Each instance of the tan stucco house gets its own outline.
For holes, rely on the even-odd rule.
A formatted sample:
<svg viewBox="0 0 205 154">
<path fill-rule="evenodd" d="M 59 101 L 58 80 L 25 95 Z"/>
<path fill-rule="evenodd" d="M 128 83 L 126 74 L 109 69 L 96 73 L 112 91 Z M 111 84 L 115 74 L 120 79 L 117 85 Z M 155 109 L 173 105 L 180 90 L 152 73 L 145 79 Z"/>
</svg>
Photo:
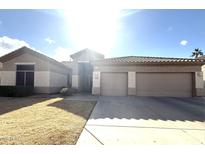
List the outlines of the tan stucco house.
<svg viewBox="0 0 205 154">
<path fill-rule="evenodd" d="M 0 68 L 0 85 L 7 86 L 34 86 L 34 91 L 37 93 L 52 93 L 59 92 L 59 90 L 63 87 L 67 86 L 69 83 L 69 74 L 71 74 L 71 70 L 61 63 L 44 55 L 26 47 L 22 47 L 22 48 L 16 50 L 1 57 L 0 58 L 1 67 Z"/>
<path fill-rule="evenodd" d="M 1 65 L 0 66 L 0 85 L 33 85 L 36 93 L 53 93 L 58 92 L 63 87 L 72 87 L 81 92 L 86 92 L 94 94 L 92 95 L 115 96 L 157 96 L 180 97 L 205 96 L 205 94 L 202 67 L 205 63 L 203 59 L 172 58 L 154 57 L 141 57 L 135 56 L 111 58 L 104 58 L 104 55 L 88 49 L 82 50 L 70 56 L 73 61 L 65 61 L 61 63 L 44 55 L 25 47 L 24 47 L 1 57 L 0 58 Z"/>
</svg>

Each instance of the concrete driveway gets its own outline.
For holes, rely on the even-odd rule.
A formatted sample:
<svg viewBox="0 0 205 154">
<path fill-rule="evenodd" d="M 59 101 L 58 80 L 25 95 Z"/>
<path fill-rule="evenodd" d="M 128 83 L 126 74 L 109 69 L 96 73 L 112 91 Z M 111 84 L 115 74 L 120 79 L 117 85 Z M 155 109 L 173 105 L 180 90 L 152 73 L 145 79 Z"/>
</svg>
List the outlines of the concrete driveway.
<svg viewBox="0 0 205 154">
<path fill-rule="evenodd" d="M 91 144 L 102 145 L 136 144 L 205 144 L 205 98 L 169 98 L 165 97 L 161 98 L 157 97 L 99 97 L 98 102 L 93 111 L 77 143 L 79 145 Z"/>
</svg>

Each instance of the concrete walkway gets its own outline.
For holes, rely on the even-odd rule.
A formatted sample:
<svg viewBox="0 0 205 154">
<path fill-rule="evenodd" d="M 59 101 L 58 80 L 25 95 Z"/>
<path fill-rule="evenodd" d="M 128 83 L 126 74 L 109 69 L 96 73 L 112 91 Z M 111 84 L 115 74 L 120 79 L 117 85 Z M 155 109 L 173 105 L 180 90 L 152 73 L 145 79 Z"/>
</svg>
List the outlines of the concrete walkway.
<svg viewBox="0 0 205 154">
<path fill-rule="evenodd" d="M 205 102 L 203 98 L 168 98 L 146 97 L 99 97 L 98 102 L 93 111 L 76 145 L 104 145 L 149 144 L 205 144 L 205 109 L 204 102 Z"/>
</svg>

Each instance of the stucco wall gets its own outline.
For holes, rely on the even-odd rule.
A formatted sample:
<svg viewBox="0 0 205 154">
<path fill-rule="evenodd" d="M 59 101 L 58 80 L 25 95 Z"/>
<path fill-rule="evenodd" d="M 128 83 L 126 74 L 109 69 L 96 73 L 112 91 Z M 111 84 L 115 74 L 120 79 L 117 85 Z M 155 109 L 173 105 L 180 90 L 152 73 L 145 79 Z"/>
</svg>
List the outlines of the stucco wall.
<svg viewBox="0 0 205 154">
<path fill-rule="evenodd" d="M 16 72 L 14 71 L 0 71 L 0 85 L 4 85 L 13 86 L 16 84 Z"/>
<path fill-rule="evenodd" d="M 79 75 L 72 75 L 72 88 L 78 88 L 79 86 Z"/>
<path fill-rule="evenodd" d="M 35 65 L 35 71 L 48 71 L 49 69 L 49 63 L 45 61 L 44 61 L 39 58 L 35 56 L 31 56 L 33 55 L 26 53 L 24 54 L 23 54 L 8 61 L 4 63 L 3 62 L 3 66 L 2 70 L 5 71 L 16 71 L 16 64 L 21 63 L 34 63 Z"/>
<path fill-rule="evenodd" d="M 69 74 L 73 74 L 69 76 L 71 76 L 71 87 L 76 88 L 78 89 L 79 87 L 79 81 L 80 83 L 79 79 L 80 81 L 79 76 L 79 66 L 78 62 L 72 61 L 74 62 L 64 63 L 64 64 L 71 69 L 72 69 L 72 73 Z"/>
<path fill-rule="evenodd" d="M 195 76 L 196 80 L 196 92 L 197 96 L 205 96 L 205 66 L 204 64 L 201 68 L 201 72 L 196 72 Z"/>
<path fill-rule="evenodd" d="M 196 85 L 194 86 L 197 88 L 204 88 L 204 83 L 203 76 L 203 72 L 195 72 Z"/>
<path fill-rule="evenodd" d="M 34 74 L 34 87 L 49 87 L 50 85 L 50 81 L 49 83 L 50 79 L 50 75 L 49 71 L 35 71 Z"/>
<path fill-rule="evenodd" d="M 128 95 L 136 95 L 136 72 L 128 72 Z"/>
<path fill-rule="evenodd" d="M 58 73 L 67 75 L 67 74 L 71 73 L 70 69 L 69 68 L 65 68 L 65 67 L 60 65 L 56 65 L 52 63 L 47 64 L 49 65 L 49 71 Z M 64 65 L 63 63 L 62 65 Z"/>
<path fill-rule="evenodd" d="M 171 66 L 167 65 L 155 66 L 124 66 L 114 66 L 110 65 L 112 66 L 96 66 L 94 67 L 94 71 L 107 72 L 192 72 L 201 71 L 201 67 L 199 66 Z"/>
<path fill-rule="evenodd" d="M 66 87 L 67 85 L 67 81 L 68 77 L 67 75 L 54 72 L 46 71 L 41 71 L 39 72 L 35 72 L 34 75 L 35 76 L 34 79 L 35 79 L 34 82 L 35 92 L 38 93 L 58 93 L 61 89 L 62 87 Z"/>
<path fill-rule="evenodd" d="M 67 82 L 68 76 L 66 74 L 62 74 L 53 72 L 50 72 L 50 87 L 66 87 L 67 86 Z"/>
<path fill-rule="evenodd" d="M 92 89 L 92 94 L 96 95 L 100 95 L 100 74 L 101 76 L 100 72 L 93 72 L 93 82 L 92 86 L 93 84 Z"/>
<path fill-rule="evenodd" d="M 203 65 L 202 68 L 203 77 L 204 87 L 205 89 L 205 65 Z"/>
<path fill-rule="evenodd" d="M 100 72 L 93 72 L 93 87 L 100 87 Z"/>
</svg>

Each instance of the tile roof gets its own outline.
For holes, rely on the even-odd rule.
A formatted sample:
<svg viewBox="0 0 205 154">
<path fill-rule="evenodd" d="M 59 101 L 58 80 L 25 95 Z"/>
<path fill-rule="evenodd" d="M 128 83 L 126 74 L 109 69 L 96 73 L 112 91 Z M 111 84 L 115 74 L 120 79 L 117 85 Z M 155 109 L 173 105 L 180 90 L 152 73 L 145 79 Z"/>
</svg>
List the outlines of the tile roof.
<svg viewBox="0 0 205 154">
<path fill-rule="evenodd" d="M 121 57 L 111 58 L 107 58 L 102 60 L 94 61 L 93 64 L 126 64 L 196 64 L 201 65 L 205 64 L 205 60 L 203 59 L 184 58 L 175 58 L 159 57 L 155 57 L 137 56 L 129 56 L 125 57 Z"/>
</svg>

